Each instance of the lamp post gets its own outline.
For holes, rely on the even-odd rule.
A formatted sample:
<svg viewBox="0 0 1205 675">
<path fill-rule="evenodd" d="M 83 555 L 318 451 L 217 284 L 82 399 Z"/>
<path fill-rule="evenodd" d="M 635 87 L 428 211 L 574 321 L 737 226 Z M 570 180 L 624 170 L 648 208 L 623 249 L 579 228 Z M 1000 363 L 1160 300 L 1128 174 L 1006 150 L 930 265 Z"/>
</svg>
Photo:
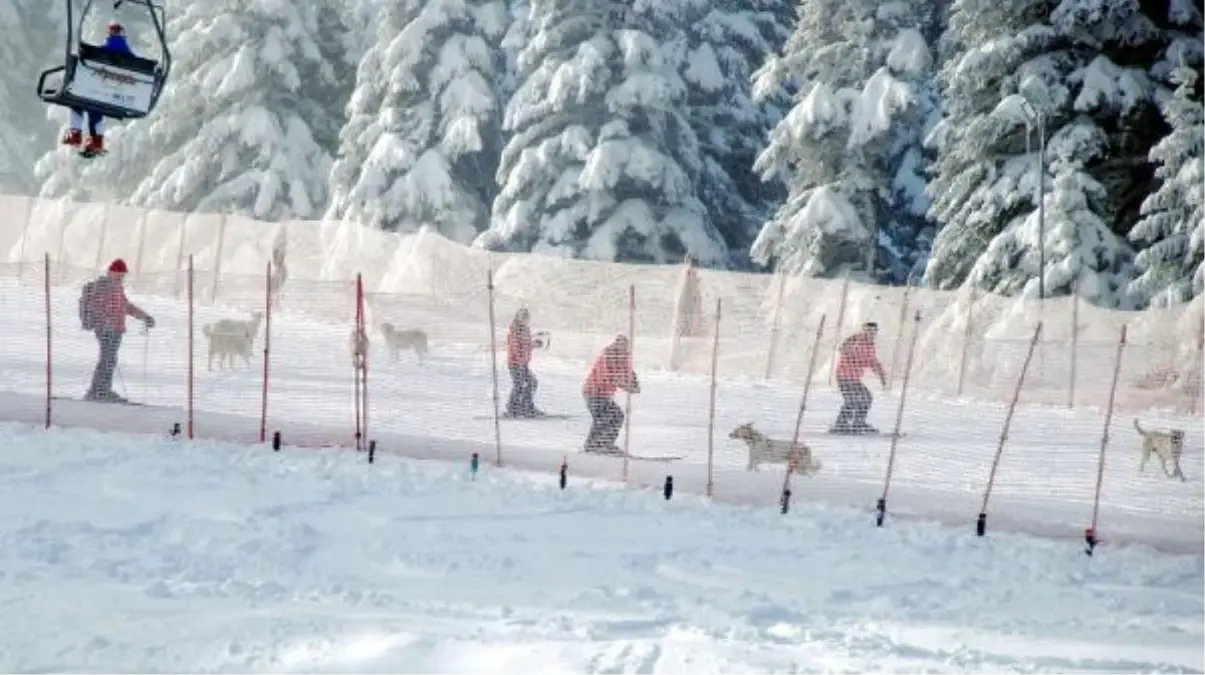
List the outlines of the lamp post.
<svg viewBox="0 0 1205 675">
<path fill-rule="evenodd" d="M 1045 115 L 1027 99 L 1021 99 L 1019 107 L 1026 117 L 1027 125 L 1036 125 L 1039 138 L 1039 145 L 1036 170 L 1038 187 L 1038 218 L 1039 240 L 1038 244 L 1039 252 L 1039 300 L 1045 300 L 1045 284 L 1044 280 L 1045 260 L 1045 168 L 1046 133 Z"/>
<path fill-rule="evenodd" d="M 994 112 L 1016 119 L 1023 119 L 1027 127 L 1026 145 L 1028 154 L 1030 133 L 1037 126 L 1039 138 L 1039 150 L 1037 159 L 1039 238 L 1039 300 L 1045 299 L 1045 207 L 1046 125 L 1046 115 L 1044 111 L 1048 106 L 1050 100 L 1043 82 L 1033 76 L 1028 76 L 1021 83 L 1019 88 L 1022 93 L 1009 95 L 999 103 Z"/>
</svg>

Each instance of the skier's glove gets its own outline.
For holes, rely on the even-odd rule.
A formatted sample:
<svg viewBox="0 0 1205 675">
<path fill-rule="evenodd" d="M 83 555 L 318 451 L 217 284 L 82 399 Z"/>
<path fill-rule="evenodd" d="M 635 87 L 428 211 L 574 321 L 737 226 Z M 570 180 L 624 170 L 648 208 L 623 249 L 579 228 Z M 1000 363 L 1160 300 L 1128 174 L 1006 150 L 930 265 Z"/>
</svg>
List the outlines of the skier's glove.
<svg viewBox="0 0 1205 675">
<path fill-rule="evenodd" d="M 144 325 L 148 330 L 153 328 L 156 324 L 154 318 L 148 315 L 144 320 Z"/>
</svg>

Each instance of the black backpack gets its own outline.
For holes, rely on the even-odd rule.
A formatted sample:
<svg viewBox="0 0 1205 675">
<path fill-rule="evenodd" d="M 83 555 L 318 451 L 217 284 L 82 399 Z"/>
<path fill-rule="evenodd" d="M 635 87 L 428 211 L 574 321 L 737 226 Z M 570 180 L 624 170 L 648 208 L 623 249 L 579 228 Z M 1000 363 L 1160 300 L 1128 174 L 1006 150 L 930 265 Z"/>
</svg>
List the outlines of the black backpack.
<svg viewBox="0 0 1205 675">
<path fill-rule="evenodd" d="M 95 279 L 84 284 L 78 303 L 78 312 L 82 330 L 95 330 L 97 325 L 97 318 L 94 310 L 92 306 L 100 279 Z"/>
</svg>

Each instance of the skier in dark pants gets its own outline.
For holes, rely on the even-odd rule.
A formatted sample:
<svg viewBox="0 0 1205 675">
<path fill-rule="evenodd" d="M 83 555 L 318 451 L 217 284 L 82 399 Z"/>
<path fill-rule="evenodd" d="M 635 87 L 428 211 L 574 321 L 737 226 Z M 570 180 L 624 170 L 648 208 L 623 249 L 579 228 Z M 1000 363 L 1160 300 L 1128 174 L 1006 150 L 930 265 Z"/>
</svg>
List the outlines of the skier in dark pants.
<svg viewBox="0 0 1205 675">
<path fill-rule="evenodd" d="M 583 386 L 583 397 L 592 418 L 592 423 L 585 445 L 585 451 L 590 453 L 621 454 L 615 443 L 624 421 L 623 409 L 612 399 L 619 388 L 634 393 L 640 393 L 639 383 L 632 367 L 628 338 L 620 334 L 597 358 Z"/>
<path fill-rule="evenodd" d="M 128 270 L 126 263 L 121 259 L 116 259 L 110 265 L 106 274 L 85 285 L 80 302 L 81 323 L 84 329 L 94 331 L 99 347 L 99 356 L 85 400 L 124 403 L 125 399 L 113 391 L 113 377 L 118 364 L 118 355 L 126 328 L 126 315 L 142 320 L 148 329 L 155 325 L 154 318 L 128 300 L 125 293 L 123 282 Z"/>
<path fill-rule="evenodd" d="M 878 331 L 878 324 L 868 321 L 861 330 L 848 338 L 841 344 L 835 373 L 839 390 L 843 398 L 843 404 L 830 433 L 843 434 L 867 434 L 878 433 L 877 429 L 866 423 L 866 417 L 873 401 L 870 390 L 861 381 L 864 371 L 870 369 L 878 375 L 882 385 L 886 388 L 885 373 L 876 353 L 875 342 Z"/>
<path fill-rule="evenodd" d="M 516 314 L 509 327 L 507 338 L 507 360 L 512 382 L 512 386 L 506 409 L 506 417 L 542 417 L 545 413 L 534 406 L 534 397 L 538 383 L 531 371 L 530 364 L 535 343 L 530 326 L 530 312 L 525 308 L 521 308 Z"/>
</svg>

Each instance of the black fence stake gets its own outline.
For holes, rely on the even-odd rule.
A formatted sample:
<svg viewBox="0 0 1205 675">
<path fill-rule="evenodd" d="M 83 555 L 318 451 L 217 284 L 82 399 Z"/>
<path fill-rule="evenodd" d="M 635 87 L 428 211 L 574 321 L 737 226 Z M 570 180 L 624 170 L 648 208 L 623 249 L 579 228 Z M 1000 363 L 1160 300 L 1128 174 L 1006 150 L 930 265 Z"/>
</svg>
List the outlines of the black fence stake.
<svg viewBox="0 0 1205 675">
<path fill-rule="evenodd" d="M 282 444 L 281 433 L 280 431 L 274 431 L 272 438 L 272 448 L 274 452 L 280 452 Z"/>
<path fill-rule="evenodd" d="M 672 497 L 674 489 L 673 479 L 672 475 L 667 475 L 664 484 L 663 493 L 665 500 L 670 500 Z"/>
<path fill-rule="evenodd" d="M 976 528 L 977 536 L 982 537 L 985 535 L 986 529 L 986 513 L 980 513 L 977 519 Z"/>
<path fill-rule="evenodd" d="M 876 509 L 876 527 L 882 527 L 885 521 L 886 501 L 882 499 L 877 500 Z"/>
<path fill-rule="evenodd" d="M 370 440 L 368 447 L 368 463 L 373 464 L 375 460 L 375 457 L 377 442 L 376 440 Z"/>
<path fill-rule="evenodd" d="M 792 496 L 792 490 L 788 487 L 784 487 L 780 500 L 780 512 L 784 515 L 789 513 L 791 496 Z"/>
<path fill-rule="evenodd" d="M 559 476 L 559 486 L 561 490 L 565 490 L 567 486 L 567 472 L 568 468 L 567 464 L 567 460 L 565 460 L 560 467 Z"/>
</svg>

